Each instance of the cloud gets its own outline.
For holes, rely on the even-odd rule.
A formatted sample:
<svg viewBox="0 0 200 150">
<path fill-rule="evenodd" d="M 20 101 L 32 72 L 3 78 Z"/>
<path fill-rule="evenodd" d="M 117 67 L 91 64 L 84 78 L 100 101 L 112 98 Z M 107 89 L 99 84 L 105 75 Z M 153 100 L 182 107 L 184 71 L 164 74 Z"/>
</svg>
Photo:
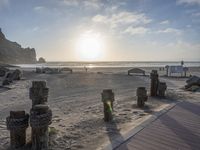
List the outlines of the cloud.
<svg viewBox="0 0 200 150">
<path fill-rule="evenodd" d="M 45 7 L 41 6 L 38 6 L 34 7 L 34 10 L 37 11 L 41 11 L 45 9 Z"/>
<path fill-rule="evenodd" d="M 101 0 L 60 0 L 63 4 L 68 6 L 75 7 L 82 7 L 87 8 L 98 9 L 102 8 L 100 7 L 104 5 L 103 4 Z"/>
<path fill-rule="evenodd" d="M 103 6 L 103 3 L 101 3 L 97 0 L 89 0 L 91 1 L 87 0 L 89 1 L 85 0 L 87 1 L 83 1 L 84 6 L 87 8 L 90 7 L 88 8 L 99 9 Z"/>
<path fill-rule="evenodd" d="M 136 25 L 143 24 L 147 24 L 151 22 L 152 20 L 147 17 L 146 16 L 145 14 L 141 13 L 132 12 L 122 11 L 123 12 L 116 13 L 109 16 L 110 15 L 106 16 L 102 15 L 99 14 L 93 17 L 92 20 L 94 22 L 99 23 L 106 24 L 110 25 L 111 28 L 115 28 L 120 26 L 132 24 Z"/>
<path fill-rule="evenodd" d="M 159 23 L 162 25 L 166 25 L 170 23 L 170 21 L 169 20 L 165 20 Z"/>
<path fill-rule="evenodd" d="M 79 5 L 79 1 L 77 0 L 62 0 L 63 4 L 67 5 L 68 6 L 78 6 Z"/>
<path fill-rule="evenodd" d="M 183 32 L 182 31 L 178 29 L 172 28 L 165 28 L 167 29 L 157 31 L 157 33 L 173 33 L 179 35 Z"/>
<path fill-rule="evenodd" d="M 131 26 L 132 27 L 128 27 L 124 32 L 124 33 L 128 33 L 132 35 L 138 35 L 139 34 L 140 35 L 145 34 L 149 32 L 149 29 L 148 28 L 140 27 L 135 27 L 135 28 Z"/>
<path fill-rule="evenodd" d="M 191 16 L 196 17 L 200 17 L 200 12 L 196 12 L 191 14 L 193 15 Z"/>
<path fill-rule="evenodd" d="M 192 5 L 199 4 L 200 6 L 200 0 L 177 0 L 177 4 L 185 4 Z"/>
</svg>

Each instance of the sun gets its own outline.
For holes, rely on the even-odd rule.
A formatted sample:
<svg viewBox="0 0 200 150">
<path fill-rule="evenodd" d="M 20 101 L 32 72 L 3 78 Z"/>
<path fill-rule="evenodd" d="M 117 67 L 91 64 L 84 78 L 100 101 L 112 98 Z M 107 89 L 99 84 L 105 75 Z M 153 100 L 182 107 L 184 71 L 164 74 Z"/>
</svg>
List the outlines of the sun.
<svg viewBox="0 0 200 150">
<path fill-rule="evenodd" d="M 86 32 L 82 34 L 81 34 L 79 38 L 76 43 L 76 50 L 77 54 L 80 59 L 80 60 L 89 61 L 94 61 L 98 60 L 102 56 L 102 52 L 104 45 L 103 39 L 101 35 L 98 33 L 90 32 Z"/>
</svg>

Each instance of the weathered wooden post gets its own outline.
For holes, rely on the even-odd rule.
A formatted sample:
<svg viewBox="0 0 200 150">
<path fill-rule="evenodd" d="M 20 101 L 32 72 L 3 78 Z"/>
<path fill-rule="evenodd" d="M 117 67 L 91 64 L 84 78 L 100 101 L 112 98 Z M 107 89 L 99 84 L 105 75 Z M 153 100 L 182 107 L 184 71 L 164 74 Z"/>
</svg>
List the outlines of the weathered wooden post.
<svg viewBox="0 0 200 150">
<path fill-rule="evenodd" d="M 169 66 L 167 65 L 165 66 L 166 70 L 166 76 L 170 75 L 169 74 Z"/>
<path fill-rule="evenodd" d="M 52 124 L 51 123 L 52 117 L 52 112 L 47 105 L 43 104 L 39 105 L 36 105 L 31 109 L 30 114 L 30 124 L 32 128 L 32 138 L 31 136 L 32 142 L 32 150 L 48 150 L 49 134 L 48 129 L 48 125 Z"/>
<path fill-rule="evenodd" d="M 148 97 L 147 95 L 147 91 L 145 87 L 138 87 L 137 90 L 137 106 L 140 107 L 144 107 L 145 101 L 147 101 Z"/>
<path fill-rule="evenodd" d="M 48 93 L 49 89 L 46 86 L 46 82 L 44 81 L 33 81 L 32 83 L 32 87 L 30 89 L 30 96 L 29 94 L 31 101 L 32 99 L 32 108 L 34 105 L 41 104 L 45 104 L 47 101 L 48 97 Z"/>
<path fill-rule="evenodd" d="M 28 127 L 28 125 L 29 115 L 24 112 L 26 111 L 10 111 L 10 116 L 6 118 L 7 129 L 10 130 L 10 144 L 12 149 L 15 149 L 23 147 L 26 143 L 26 130 Z"/>
<path fill-rule="evenodd" d="M 30 99 L 32 99 L 32 108 L 30 111 L 30 124 L 32 128 L 32 133 L 31 137 L 32 141 L 32 150 L 47 150 L 48 148 L 49 135 L 48 130 L 48 125 L 51 124 L 52 116 L 52 112 L 51 110 L 46 104 L 48 97 L 48 93 L 49 89 L 46 86 L 46 82 L 44 81 L 34 81 L 32 82 L 32 86 L 30 89 Z"/>
<path fill-rule="evenodd" d="M 159 82 L 158 87 L 158 96 L 163 97 L 165 97 L 165 92 L 167 88 L 167 86 L 165 82 Z"/>
<path fill-rule="evenodd" d="M 157 96 L 158 83 L 159 83 L 158 75 L 157 70 L 152 70 L 151 75 L 150 73 L 151 83 L 151 90 L 150 95 L 153 96 Z"/>
<path fill-rule="evenodd" d="M 102 95 L 102 101 L 104 105 L 104 121 L 107 122 L 112 121 L 113 117 L 112 114 L 113 110 L 114 94 L 111 89 L 107 89 L 103 90 L 103 91 L 101 95 Z"/>
</svg>

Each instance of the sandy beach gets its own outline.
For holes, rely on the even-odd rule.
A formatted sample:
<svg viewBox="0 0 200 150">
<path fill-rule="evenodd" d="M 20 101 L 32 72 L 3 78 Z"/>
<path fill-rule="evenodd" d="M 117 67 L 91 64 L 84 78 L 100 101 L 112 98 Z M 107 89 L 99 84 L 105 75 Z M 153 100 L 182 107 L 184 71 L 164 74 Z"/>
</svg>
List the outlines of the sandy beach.
<svg viewBox="0 0 200 150">
<path fill-rule="evenodd" d="M 136 103 L 136 91 L 137 87 L 142 86 L 146 87 L 149 95 L 150 81 L 149 74 L 152 69 L 160 70 L 157 68 L 143 68 L 146 72 L 147 76 L 128 76 L 127 71 L 131 68 L 127 68 L 90 68 L 87 73 L 82 69 L 73 69 L 73 73 L 47 74 L 38 74 L 31 70 L 27 71 L 27 69 L 23 71 L 23 79 L 15 82 L 8 86 L 0 88 L 0 150 L 7 149 L 9 146 L 9 132 L 6 128 L 5 120 L 11 110 L 25 110 L 29 113 L 31 106 L 31 101 L 29 98 L 29 89 L 33 80 L 45 80 L 49 89 L 49 94 L 48 103 L 53 112 L 53 121 L 50 126 L 53 131 L 50 135 L 50 149 L 63 150 L 75 150 L 80 149 L 89 150 L 100 149 L 104 147 L 107 143 L 112 142 L 116 138 L 127 132 L 137 126 L 150 117 L 153 113 L 161 110 L 171 104 L 181 100 L 198 101 L 200 97 L 200 92 L 195 93 L 182 90 L 187 79 L 187 78 L 164 77 L 165 71 L 158 71 L 160 76 L 160 80 L 166 82 L 168 87 L 165 99 L 149 97 L 143 109 L 137 108 Z M 114 120 L 110 123 L 105 123 L 103 120 L 103 105 L 101 101 L 101 93 L 103 89 L 112 89 L 115 94 L 114 109 Z M 194 67 L 189 70 L 188 75 L 200 75 L 200 67 Z M 28 128 L 27 135 L 27 142 L 30 142 L 30 128 Z"/>
</svg>

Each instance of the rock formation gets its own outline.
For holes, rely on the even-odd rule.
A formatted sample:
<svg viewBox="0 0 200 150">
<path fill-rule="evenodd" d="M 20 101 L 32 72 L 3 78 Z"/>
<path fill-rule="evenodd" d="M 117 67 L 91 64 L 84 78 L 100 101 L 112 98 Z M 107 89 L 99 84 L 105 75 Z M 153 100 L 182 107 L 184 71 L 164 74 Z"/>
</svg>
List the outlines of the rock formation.
<svg viewBox="0 0 200 150">
<path fill-rule="evenodd" d="M 7 40 L 5 36 L 1 31 L 1 27 L 0 29 L 0 63 L 15 64 L 19 64 L 19 63 L 23 64 L 32 63 L 36 63 L 36 53 L 34 48 L 22 48 L 18 43 Z"/>
<path fill-rule="evenodd" d="M 38 63 L 46 63 L 46 60 L 42 57 L 41 56 L 38 60 Z"/>
</svg>

